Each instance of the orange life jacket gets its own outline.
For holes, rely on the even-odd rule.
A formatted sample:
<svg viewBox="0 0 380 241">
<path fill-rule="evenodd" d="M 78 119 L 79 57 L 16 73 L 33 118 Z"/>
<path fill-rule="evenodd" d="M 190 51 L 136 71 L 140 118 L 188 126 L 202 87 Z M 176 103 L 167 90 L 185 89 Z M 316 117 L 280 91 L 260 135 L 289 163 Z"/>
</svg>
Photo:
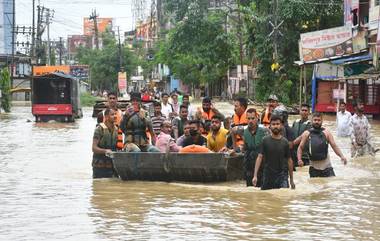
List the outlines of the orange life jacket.
<svg viewBox="0 0 380 241">
<path fill-rule="evenodd" d="M 188 146 L 187 146 L 183 148 L 178 152 L 182 153 L 207 153 L 211 151 L 206 147 L 197 145 L 190 145 Z"/>
<path fill-rule="evenodd" d="M 233 122 L 234 126 L 246 126 L 248 123 L 247 116 L 245 111 L 240 117 L 235 113 L 233 116 Z M 235 135 L 236 139 L 236 144 L 238 145 L 242 145 L 244 142 L 242 136 L 238 135 Z"/>
<path fill-rule="evenodd" d="M 122 150 L 124 146 L 123 137 L 123 133 L 121 129 L 119 127 L 118 129 L 117 139 L 116 148 L 118 150 Z"/>
<path fill-rule="evenodd" d="M 212 110 L 208 111 L 210 112 L 208 113 L 204 111 L 203 110 L 202 108 L 202 118 L 205 120 L 211 120 L 211 119 L 215 114 Z"/>
<path fill-rule="evenodd" d="M 270 114 L 268 107 L 263 114 L 261 120 L 261 124 L 262 124 L 266 127 L 268 127 L 270 125 L 270 121 L 271 113 Z"/>
</svg>

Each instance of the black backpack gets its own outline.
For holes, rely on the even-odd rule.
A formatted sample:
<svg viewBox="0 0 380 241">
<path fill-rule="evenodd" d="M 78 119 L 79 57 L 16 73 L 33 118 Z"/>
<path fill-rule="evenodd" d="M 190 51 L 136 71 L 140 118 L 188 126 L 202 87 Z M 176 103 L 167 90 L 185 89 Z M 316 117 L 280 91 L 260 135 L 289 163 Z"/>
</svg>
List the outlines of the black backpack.
<svg viewBox="0 0 380 241">
<path fill-rule="evenodd" d="M 316 129 L 312 128 L 308 131 L 310 132 L 309 139 L 309 146 L 310 160 L 315 161 L 325 160 L 327 158 L 328 152 L 328 144 L 329 144 L 325 135 L 323 131 L 324 129 L 325 128 Z"/>
</svg>

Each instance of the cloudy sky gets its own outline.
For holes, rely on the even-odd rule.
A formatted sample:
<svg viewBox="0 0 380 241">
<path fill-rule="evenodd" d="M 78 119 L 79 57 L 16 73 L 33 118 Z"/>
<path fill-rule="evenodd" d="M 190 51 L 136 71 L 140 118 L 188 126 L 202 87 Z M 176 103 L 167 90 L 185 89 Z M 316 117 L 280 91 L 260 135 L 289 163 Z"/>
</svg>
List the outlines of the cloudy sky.
<svg viewBox="0 0 380 241">
<path fill-rule="evenodd" d="M 114 27 L 119 26 L 121 32 L 132 30 L 134 26 L 132 7 L 133 0 L 40 0 L 36 0 L 36 5 L 39 4 L 47 8 L 54 9 L 54 17 L 50 26 L 50 35 L 52 40 L 58 40 L 60 36 L 65 38 L 69 35 L 78 34 L 83 34 L 83 18 L 89 16 L 94 8 L 100 17 L 109 17 L 114 18 Z M 16 25 L 23 25 L 32 26 L 32 0 L 16 0 Z M 146 0 L 147 4 L 146 5 L 148 12 L 150 5 L 149 0 Z M 46 30 L 43 37 L 46 38 Z"/>
</svg>

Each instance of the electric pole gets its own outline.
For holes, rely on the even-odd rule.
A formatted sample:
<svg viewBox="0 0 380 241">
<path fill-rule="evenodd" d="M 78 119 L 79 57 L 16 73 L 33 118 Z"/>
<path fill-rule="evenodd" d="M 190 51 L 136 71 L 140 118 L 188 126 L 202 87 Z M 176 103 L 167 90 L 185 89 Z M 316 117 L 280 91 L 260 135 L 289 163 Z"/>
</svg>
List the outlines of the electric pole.
<svg viewBox="0 0 380 241">
<path fill-rule="evenodd" d="M 35 43 L 36 45 L 35 36 L 35 31 L 36 33 L 35 28 L 35 0 L 33 0 L 32 5 L 33 9 L 32 10 L 32 49 L 31 53 L 32 65 L 35 64 L 36 50 L 36 48 Z"/>
<path fill-rule="evenodd" d="M 15 21 L 15 12 L 16 14 L 15 7 L 15 0 L 12 0 L 13 7 L 12 12 L 13 12 L 12 19 L 12 50 L 11 67 L 11 88 L 13 88 L 14 72 L 14 68 L 15 68 L 14 64 L 15 52 Z"/>
<path fill-rule="evenodd" d="M 50 27 L 51 21 L 53 17 L 54 13 L 54 10 L 46 9 L 47 11 L 46 16 L 47 34 L 47 56 L 48 56 L 47 60 L 47 64 L 50 65 L 51 65 L 51 53 L 50 36 Z"/>
<path fill-rule="evenodd" d="M 60 37 L 59 46 L 59 65 L 62 65 L 62 50 L 63 46 L 62 37 Z"/>
<path fill-rule="evenodd" d="M 120 30 L 119 26 L 117 27 L 118 31 L 118 44 L 119 54 L 118 52 L 119 56 L 119 71 L 123 72 L 122 71 L 122 67 L 123 65 L 122 58 L 122 50 L 121 43 L 120 34 Z"/>
<path fill-rule="evenodd" d="M 99 16 L 96 14 L 96 10 L 93 10 L 93 11 L 89 18 L 91 20 L 93 20 L 94 24 L 95 41 L 96 49 L 99 49 L 99 45 L 98 30 L 97 17 Z"/>
</svg>

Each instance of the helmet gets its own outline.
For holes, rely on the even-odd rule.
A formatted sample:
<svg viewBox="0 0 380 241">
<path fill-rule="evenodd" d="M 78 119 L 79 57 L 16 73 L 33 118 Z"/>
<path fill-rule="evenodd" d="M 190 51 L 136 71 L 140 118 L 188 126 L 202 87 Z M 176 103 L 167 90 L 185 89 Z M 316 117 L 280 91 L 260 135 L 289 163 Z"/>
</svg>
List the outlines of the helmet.
<svg viewBox="0 0 380 241">
<path fill-rule="evenodd" d="M 288 113 L 287 108 L 283 105 L 279 105 L 281 106 L 276 107 L 272 112 L 273 115 L 277 115 L 280 116 L 283 122 L 283 123 L 287 123 L 288 117 Z"/>
</svg>

